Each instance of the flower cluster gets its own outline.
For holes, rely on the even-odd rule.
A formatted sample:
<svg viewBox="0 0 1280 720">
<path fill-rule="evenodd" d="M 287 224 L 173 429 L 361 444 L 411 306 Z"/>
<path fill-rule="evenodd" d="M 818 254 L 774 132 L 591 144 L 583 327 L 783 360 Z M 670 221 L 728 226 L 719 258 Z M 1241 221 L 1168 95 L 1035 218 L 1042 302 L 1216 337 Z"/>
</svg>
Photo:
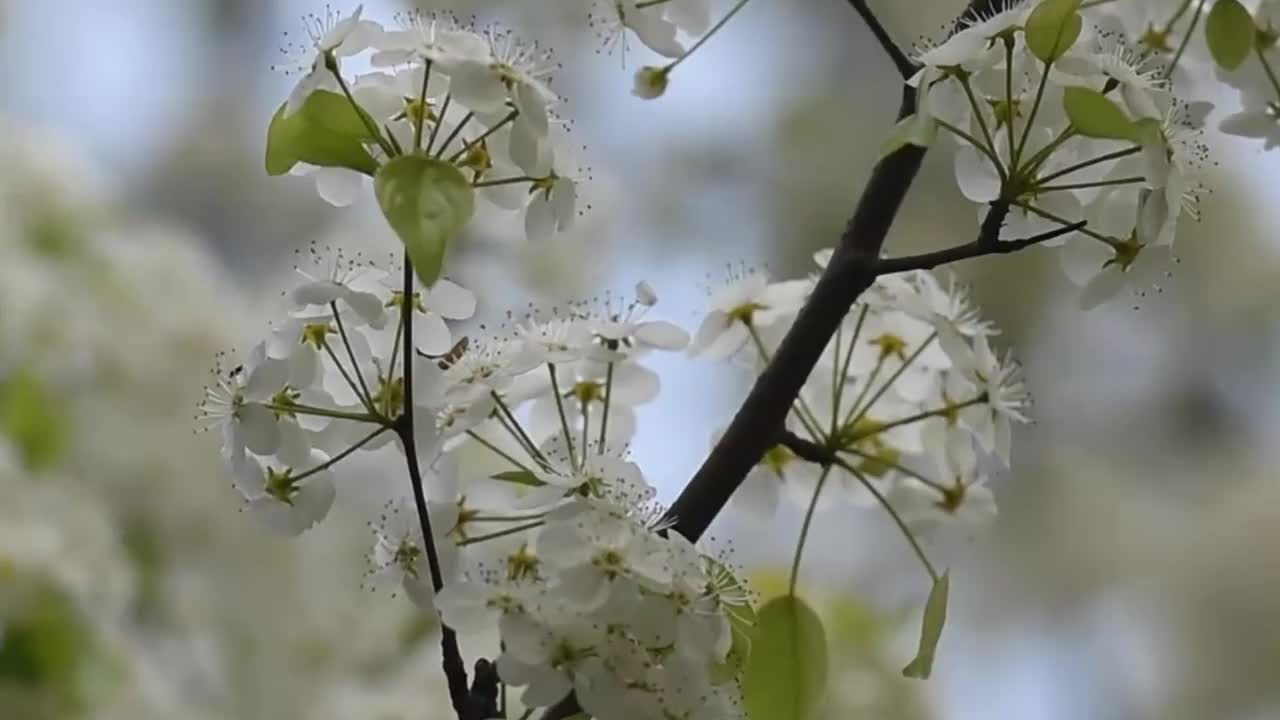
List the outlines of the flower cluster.
<svg viewBox="0 0 1280 720">
<path fill-rule="evenodd" d="M 699 49 L 746 5 L 749 0 L 736 0 L 730 9 L 713 25 L 711 0 L 594 0 L 595 11 L 591 14 L 589 23 L 602 39 L 602 49 L 611 53 L 617 51 L 625 59 L 630 46 L 629 38 L 632 34 L 647 48 L 670 60 L 664 66 L 645 65 L 634 74 L 633 94 L 643 99 L 654 99 L 664 95 L 673 71 Z"/>
<path fill-rule="evenodd" d="M 363 17 L 359 6 L 346 18 L 332 13 L 307 19 L 307 41 L 286 47 L 280 69 L 299 78 L 272 128 L 278 154 L 291 137 L 306 138 L 315 126 L 334 132 L 336 106 L 350 105 L 358 109 L 340 129 L 356 139 L 355 145 L 338 152 L 268 155 L 268 169 L 314 176 L 319 195 L 339 207 L 354 202 L 369 176 L 389 159 L 416 150 L 455 166 L 495 209 L 523 212 L 527 236 L 536 240 L 570 228 L 579 212 L 578 183 L 584 173 L 570 152 L 568 127 L 554 113 L 560 100 L 551 87 L 557 66 L 551 53 L 497 26 L 472 27 L 444 14 L 406 13 L 397 18 L 398 26 L 390 29 Z M 365 54 L 372 70 L 351 80 L 343 76 L 343 63 Z"/>
<path fill-rule="evenodd" d="M 1173 65 L 1131 43 L 1118 16 L 1094 11 L 1067 15 L 1054 14 L 1063 2 L 1018 3 L 974 21 L 944 42 L 917 55 L 922 69 L 911 81 L 920 89 L 920 111 L 956 140 L 955 175 L 963 195 L 986 208 L 999 204 L 1009 209 L 1001 240 L 1024 239 L 1058 232 L 1046 245 L 1063 245 L 1063 266 L 1069 278 L 1083 287 L 1082 304 L 1091 308 L 1127 288 L 1145 295 L 1176 260 L 1170 253 L 1181 217 L 1198 218 L 1199 170 L 1208 157 L 1200 131 L 1204 108 L 1177 100 L 1169 78 Z"/>
<path fill-rule="evenodd" d="M 994 500 L 979 469 L 978 449 L 1009 463 L 1012 425 L 1026 422 L 1029 402 L 1020 367 L 994 351 L 990 343 L 997 330 L 980 318 L 963 288 L 944 284 L 926 271 L 882 277 L 849 312 L 806 383 L 787 421 L 790 431 L 830 452 L 831 462 L 824 464 L 800 457 L 784 442 L 770 449 L 733 497 L 734 504 L 758 515 L 771 516 L 783 494 L 818 509 L 842 501 L 861 507 L 881 503 L 914 528 L 926 531 L 940 525 L 970 526 L 995 516 Z M 761 367 L 768 363 L 812 289 L 814 279 L 771 283 L 761 271 L 744 271 L 712 295 L 710 309 L 695 338 L 692 352 L 713 360 L 739 359 Z M 831 256 L 829 250 L 816 255 L 823 267 Z"/>
<path fill-rule="evenodd" d="M 477 304 L 472 293 L 444 278 L 422 292 L 395 286 L 389 274 L 365 260 L 340 257 L 288 294 L 289 315 L 234 368 L 220 369 L 204 404 L 205 417 L 224 435 L 223 454 L 249 513 L 270 529 L 296 536 L 325 518 L 334 502 L 343 459 L 393 446 L 427 468 L 422 505 L 392 501 L 376 523 L 367 585 L 393 588 L 424 608 L 438 607 L 445 623 L 461 632 L 500 628 L 503 651 L 497 665 L 505 683 L 525 687 L 524 702 L 531 707 L 553 704 L 572 689 L 597 718 L 631 717 L 637 707 L 684 717 L 704 707 L 733 708 L 737 689 L 723 668 L 730 660 L 735 608 L 746 606 L 746 594 L 724 560 L 705 555 L 663 523 L 650 486 L 625 451 L 635 429 L 634 408 L 658 395 L 658 377 L 641 362 L 647 352 L 684 350 L 690 337 L 675 325 L 647 317 L 658 297 L 642 282 L 629 302 L 610 295 L 544 316 L 533 315 L 501 332 L 457 339 L 448 322 L 470 318 Z M 473 478 L 459 460 L 472 447 L 500 461 L 502 468 Z M 422 527 L 431 527 L 432 543 L 423 540 Z"/>
<path fill-rule="evenodd" d="M 1224 118 L 1218 127 L 1225 133 L 1263 140 L 1266 150 L 1280 146 L 1280 75 L 1276 74 L 1280 66 L 1280 3 L 1275 0 L 1263 0 L 1253 18 L 1255 35 L 1254 39 L 1257 62 L 1249 62 L 1230 72 L 1217 66 L 1218 79 L 1239 90 L 1242 108 L 1238 111 Z"/>
</svg>

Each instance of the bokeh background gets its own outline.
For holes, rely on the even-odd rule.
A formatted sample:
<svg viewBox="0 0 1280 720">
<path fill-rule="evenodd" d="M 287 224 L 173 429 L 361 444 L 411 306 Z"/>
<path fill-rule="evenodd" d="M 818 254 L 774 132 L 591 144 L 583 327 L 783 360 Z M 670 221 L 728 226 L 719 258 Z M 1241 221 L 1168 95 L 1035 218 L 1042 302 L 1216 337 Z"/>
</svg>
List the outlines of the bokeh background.
<svg viewBox="0 0 1280 720">
<path fill-rule="evenodd" d="M 291 82 L 268 69 L 303 13 L 324 11 L 320 0 L 0 0 L 0 461 L 0 720 L 102 718 L 445 720 L 432 623 L 403 601 L 360 591 L 369 518 L 403 479 L 373 465 L 345 486 L 331 522 L 293 542 L 268 537 L 240 515 L 211 438 L 192 419 L 216 353 L 252 343 L 290 280 L 296 250 L 314 244 L 389 251 L 395 242 L 369 201 L 341 212 L 322 203 L 305 178 L 268 179 L 261 167 L 266 124 Z M 902 679 L 927 587 L 885 517 L 840 506 L 819 515 L 804 568 L 803 591 L 823 604 L 836 660 L 829 718 L 1060 720 L 1280 719 L 1280 481 L 1274 471 L 1280 434 L 1280 210 L 1275 189 L 1280 156 L 1212 132 L 1203 223 L 1186 225 L 1178 242 L 1182 261 L 1163 293 L 1082 313 L 1050 250 L 955 266 L 1026 366 L 1037 422 L 1016 435 L 1014 467 L 994 482 L 1002 513 L 995 527 L 966 545 L 934 549 L 953 570 L 953 604 L 934 678 L 925 684 Z M 630 96 L 631 73 L 648 55 L 602 55 L 579 0 L 458 0 L 431 5 L 508 23 L 556 49 L 564 67 L 556 83 L 592 170 L 591 211 L 574 231 L 546 246 L 528 246 L 516 222 L 479 225 L 456 256 L 455 276 L 481 293 L 480 321 L 531 301 L 548 304 L 651 281 L 667 317 L 692 328 L 711 285 L 732 265 L 766 268 L 778 278 L 809 272 L 811 252 L 835 242 L 891 124 L 898 93 L 890 67 L 842 0 L 757 0 L 679 72 L 659 103 Z M 635 453 L 666 501 L 674 498 L 747 388 L 749 377 L 680 357 L 660 360 L 664 395 L 641 411 Z M 941 247 L 971 236 L 976 212 L 957 193 L 945 144 L 932 153 L 889 242 L 895 254 Z M 715 527 L 766 594 L 786 567 L 801 511 L 789 507 L 768 527 L 728 514 Z M 955 0 L 880 0 L 872 3 L 903 43 L 936 33 L 964 4 Z M 408 3 L 366 2 L 366 16 L 386 20 Z M 1236 100 L 1201 89 L 1228 110 Z"/>
</svg>

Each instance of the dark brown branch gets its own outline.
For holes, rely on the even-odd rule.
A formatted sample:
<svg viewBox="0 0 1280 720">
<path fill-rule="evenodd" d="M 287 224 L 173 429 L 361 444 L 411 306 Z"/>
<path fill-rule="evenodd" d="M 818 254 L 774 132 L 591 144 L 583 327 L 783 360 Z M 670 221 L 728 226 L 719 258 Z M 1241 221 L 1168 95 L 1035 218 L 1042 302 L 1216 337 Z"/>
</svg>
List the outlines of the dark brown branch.
<svg viewBox="0 0 1280 720">
<path fill-rule="evenodd" d="M 667 513 L 675 522 L 675 530 L 695 541 L 718 514 L 751 468 L 757 463 L 782 430 L 788 412 L 828 342 L 859 295 L 874 282 L 881 248 L 906 194 L 918 172 L 926 149 L 907 145 L 884 157 L 877 165 L 827 267 L 795 321 L 716 446 Z M 915 110 L 915 90 L 904 85 L 899 120 Z"/>
<path fill-rule="evenodd" d="M 785 418 L 821 354 L 855 300 L 875 281 L 881 247 L 922 162 L 926 149 L 907 145 L 879 160 L 824 273 L 770 362 L 713 450 L 665 516 L 675 521 L 674 529 L 692 541 L 699 538 L 763 454 L 785 435 Z M 540 720 L 564 720 L 582 711 L 572 692 L 542 715 Z M 997 0 L 973 0 L 955 29 L 963 29 L 976 16 L 990 11 Z M 904 85 L 898 120 L 915 113 L 915 90 Z M 869 23 L 883 45 L 888 35 L 861 2 L 849 0 Z"/>
<path fill-rule="evenodd" d="M 784 447 L 800 459 L 823 466 L 835 464 L 838 460 L 837 454 L 829 448 L 804 438 L 789 430 L 783 430 L 779 435 L 776 444 Z"/>
<path fill-rule="evenodd" d="M 667 513 L 677 531 L 692 541 L 699 538 L 783 429 L 786 416 L 825 347 L 856 299 L 875 281 L 882 246 L 901 205 L 920 168 L 926 149 L 908 144 L 879 160 L 827 267 L 781 344 L 715 447 Z M 977 18 L 992 12 L 997 0 L 973 0 L 955 25 L 957 32 Z M 905 85 L 897 119 L 901 120 L 915 112 L 915 90 Z"/>
<path fill-rule="evenodd" d="M 431 527 L 423 480 L 418 460 L 414 429 L 413 394 L 413 368 L 415 358 L 411 314 L 413 310 L 413 297 L 415 276 L 411 262 L 406 255 L 404 266 L 401 318 L 403 325 L 403 389 L 404 405 L 400 416 L 395 423 L 395 429 L 403 446 L 434 592 L 438 594 L 444 585 L 439 557 Z M 454 630 L 441 622 L 442 667 L 446 676 L 451 702 L 459 720 L 480 720 L 480 716 L 472 714 L 472 700 L 465 666 Z"/>
<path fill-rule="evenodd" d="M 878 274 L 883 275 L 918 270 L 926 270 L 942 265 L 968 259 L 992 255 L 1013 253 L 1082 229 L 1087 225 L 1087 221 L 1080 221 L 1032 237 L 1008 241 L 999 241 L 994 245 L 985 243 L 980 240 L 943 250 L 912 256 L 884 259 L 879 264 Z"/>
<path fill-rule="evenodd" d="M 866 0 L 849 0 L 852 7 L 862 18 L 894 65 L 903 79 L 908 79 L 916 73 L 918 66 L 912 61 L 907 56 L 893 40 L 886 29 L 869 7 Z"/>
</svg>

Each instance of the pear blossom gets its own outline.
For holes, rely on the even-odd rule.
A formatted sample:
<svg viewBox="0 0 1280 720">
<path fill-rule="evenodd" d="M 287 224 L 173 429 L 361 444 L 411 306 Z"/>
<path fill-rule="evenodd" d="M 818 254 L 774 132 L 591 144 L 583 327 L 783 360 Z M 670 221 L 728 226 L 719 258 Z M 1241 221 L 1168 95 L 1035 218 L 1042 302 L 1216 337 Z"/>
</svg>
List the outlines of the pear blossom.
<svg viewBox="0 0 1280 720">
<path fill-rule="evenodd" d="M 309 40 L 305 46 L 292 45 L 284 53 L 295 56 L 290 60 L 293 68 L 305 71 L 289 95 L 285 108 L 286 116 L 299 110 L 310 94 L 318 90 L 337 90 L 339 86 L 333 74 L 338 66 L 338 59 L 356 54 L 366 49 L 380 28 L 374 23 L 360 19 L 364 7 L 360 4 L 350 15 L 344 18 L 331 10 L 326 10 L 324 18 L 313 14 L 303 19 Z M 310 57 L 304 61 L 301 56 Z"/>
<path fill-rule="evenodd" d="M 364 584 L 371 590 L 385 589 L 393 594 L 402 591 L 417 606 L 429 609 L 434 607 L 435 593 L 421 527 L 412 506 L 402 502 L 393 501 L 388 503 L 377 523 L 370 523 L 376 538 L 368 557 L 370 565 Z M 452 503 L 436 503 L 428 506 L 428 514 L 440 563 L 441 571 L 447 580 L 455 576 L 457 563 L 457 548 L 446 536 L 457 520 L 457 505 Z"/>
<path fill-rule="evenodd" d="M 647 47 L 665 57 L 678 58 L 684 54 L 684 46 L 677 40 L 678 28 L 676 22 L 664 16 L 664 10 L 660 7 L 638 7 L 638 0 L 597 0 L 596 11 L 592 17 L 592 25 L 601 37 L 605 49 L 611 52 L 618 48 L 624 60 L 628 47 L 628 33 L 632 33 Z M 696 4 L 707 0 L 681 0 L 692 7 L 677 9 L 677 15 L 685 22 L 699 20 L 700 9 Z"/>
<path fill-rule="evenodd" d="M 992 350 L 986 337 L 975 338 L 970 342 L 964 342 L 957 333 L 942 329 L 938 339 L 955 364 L 956 372 L 948 374 L 947 396 L 958 402 L 972 401 L 971 405 L 959 410 L 959 418 L 974 434 L 984 450 L 994 453 L 1008 465 L 1010 456 L 1012 423 L 1027 423 L 1028 418 L 1025 412 L 1030 403 L 1021 367 L 1008 358 L 1002 359 Z"/>
<path fill-rule="evenodd" d="M 766 275 L 758 271 L 747 271 L 713 292 L 709 302 L 709 311 L 696 333 L 689 349 L 689 355 L 717 359 L 730 358 L 749 343 L 752 329 L 766 327 L 798 312 L 808 292 L 808 282 L 794 281 L 770 285 Z"/>
<path fill-rule="evenodd" d="M 311 471 L 300 468 L 266 466 L 252 456 L 245 456 L 234 463 L 236 475 L 236 488 L 242 496 L 251 515 L 267 528 L 285 535 L 297 535 L 324 519 L 332 506 L 336 495 L 332 473 L 323 467 L 328 458 L 316 450 L 309 458 L 317 468 Z"/>
</svg>

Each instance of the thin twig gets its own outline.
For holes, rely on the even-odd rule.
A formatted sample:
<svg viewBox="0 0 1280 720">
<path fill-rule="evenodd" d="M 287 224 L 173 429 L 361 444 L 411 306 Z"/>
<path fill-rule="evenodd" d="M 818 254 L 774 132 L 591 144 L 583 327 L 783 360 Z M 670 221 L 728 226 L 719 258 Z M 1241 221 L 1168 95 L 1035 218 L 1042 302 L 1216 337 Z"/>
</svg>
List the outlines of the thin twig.
<svg viewBox="0 0 1280 720">
<path fill-rule="evenodd" d="M 918 66 L 898 47 L 876 15 L 869 8 L 866 0 L 849 0 L 851 5 L 867 25 L 883 49 L 895 66 L 903 79 L 909 79 L 917 72 Z"/>
<path fill-rule="evenodd" d="M 983 256 L 1013 253 L 1083 229 L 1087 225 L 1087 221 L 1084 220 L 1027 238 L 1008 241 L 1001 241 L 994 245 L 986 244 L 977 241 L 943 250 L 918 255 L 884 259 L 879 263 L 878 274 L 883 275 L 919 270 L 927 270 L 942 265 Z"/>
<path fill-rule="evenodd" d="M 419 466 L 414 428 L 413 385 L 413 362 L 406 360 L 403 371 L 405 405 L 395 427 L 404 449 L 434 592 L 438 594 L 443 586 L 443 577 L 439 556 L 430 524 L 423 480 Z M 442 622 L 441 629 L 442 666 L 447 679 L 451 702 L 460 720 L 472 720 L 470 708 L 472 704 L 466 669 L 454 630 Z M 402 303 L 400 321 L 403 326 L 403 352 L 406 358 L 411 358 L 414 350 L 412 324 L 408 317 L 408 303 Z M 404 298 L 412 297 L 415 276 L 411 262 L 406 255 L 404 266 Z"/>
</svg>

